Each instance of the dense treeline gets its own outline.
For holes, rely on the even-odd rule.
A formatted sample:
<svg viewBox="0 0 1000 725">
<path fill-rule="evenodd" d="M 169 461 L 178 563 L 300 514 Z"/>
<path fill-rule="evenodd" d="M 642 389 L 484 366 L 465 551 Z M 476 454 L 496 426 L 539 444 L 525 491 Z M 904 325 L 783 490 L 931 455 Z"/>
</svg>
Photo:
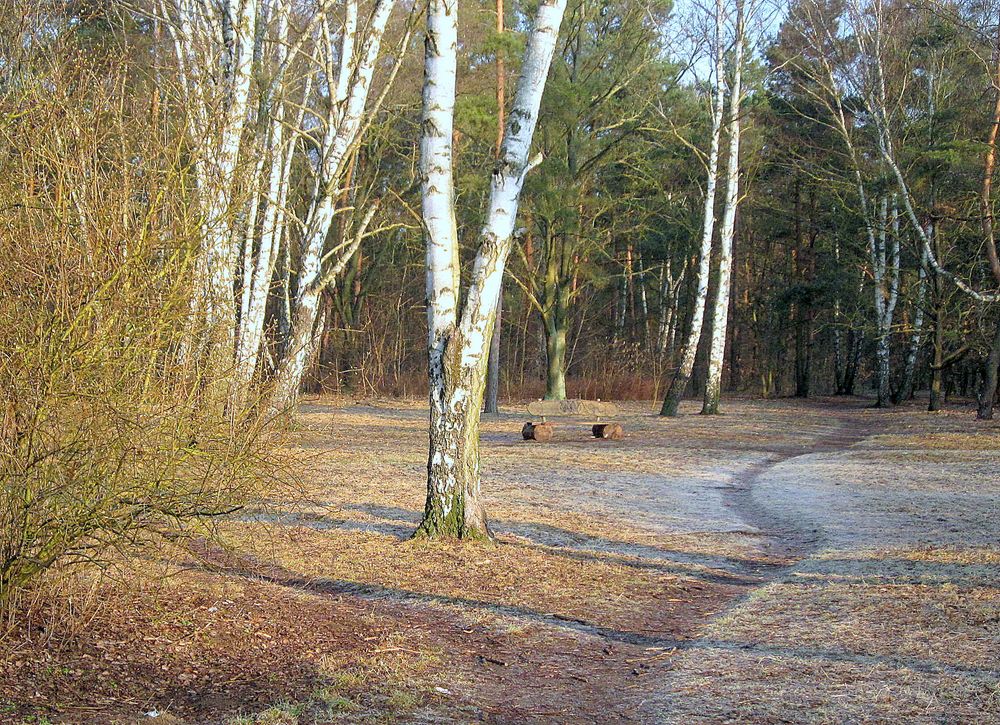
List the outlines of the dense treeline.
<svg viewBox="0 0 1000 725">
<path fill-rule="evenodd" d="M 686 66 L 688 45 L 653 28 L 676 28 L 665 7 L 654 17 L 627 3 L 584 4 L 570 9 L 535 138 L 547 159 L 529 179 L 524 195 L 518 245 L 505 286 L 501 344 L 503 392 L 513 398 L 561 394 L 565 374 L 570 396 L 651 398 L 663 394 L 692 314 L 711 110 L 711 85 L 691 83 L 704 63 Z M 759 43 L 749 71 L 741 160 L 744 182 L 737 222 L 730 328 L 724 382 L 727 391 L 766 396 L 877 392 L 879 355 L 889 354 L 889 403 L 933 388 L 936 407 L 944 394 L 977 395 L 995 335 L 992 305 L 966 294 L 924 262 L 920 241 L 897 195 L 856 88 L 839 87 L 867 191 L 869 212 L 862 214 L 851 153 L 834 121 L 822 69 L 810 59 L 816 23 L 840 23 L 836 32 L 849 44 L 850 8 L 832 3 L 794 5 L 773 41 Z M 921 225 L 932 224 L 943 267 L 988 289 L 994 288 L 979 221 L 982 174 L 994 103 L 995 16 L 991 8 L 939 3 L 923 10 L 887 4 L 882 11 L 896 25 L 886 60 L 900 87 L 889 113 Z M 399 232 L 363 246 L 346 283 L 329 295 L 330 325 L 310 381 L 311 389 L 416 394 L 424 387 L 420 223 L 397 208 Z M 460 196 L 469 202 L 459 227 L 474 237 L 484 176 L 474 173 L 491 165 L 496 113 L 489 56 L 507 51 L 490 34 L 471 40 L 460 88 L 456 141 Z M 395 161 L 388 169 L 378 161 L 389 139 L 382 137 L 362 152 L 366 173 L 405 190 L 413 168 Z M 417 120 L 406 104 L 384 122 L 401 154 Z M 858 66 L 841 48 L 830 60 L 838 83 Z M 689 392 L 701 390 L 705 377 L 705 335 Z M 870 218 L 878 245 L 873 260 L 865 219 Z M 894 311 L 877 313 L 877 297 L 894 300 Z"/>
</svg>

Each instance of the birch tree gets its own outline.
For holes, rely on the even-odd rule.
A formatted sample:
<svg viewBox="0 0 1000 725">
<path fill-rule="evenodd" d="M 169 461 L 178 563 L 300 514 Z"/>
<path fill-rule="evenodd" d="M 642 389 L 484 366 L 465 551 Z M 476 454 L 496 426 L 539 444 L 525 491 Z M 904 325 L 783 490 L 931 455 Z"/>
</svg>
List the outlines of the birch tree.
<svg viewBox="0 0 1000 725">
<path fill-rule="evenodd" d="M 457 0 L 428 0 L 420 164 L 422 187 L 422 215 L 425 228 L 430 414 L 426 511 L 416 536 L 482 539 L 491 537 L 480 493 L 479 426 L 484 390 L 488 349 L 505 265 L 511 248 L 518 205 L 525 176 L 541 158 L 528 159 L 542 95 L 567 0 L 544 0 L 539 4 L 526 49 L 497 164 L 493 172 L 486 218 L 465 299 L 461 304 L 459 249 L 453 178 L 453 139 L 458 47 Z"/>
<path fill-rule="evenodd" d="M 891 395 L 890 344 L 894 313 L 898 299 L 900 271 L 900 250 L 898 210 L 894 202 L 892 209 L 891 234 L 889 227 L 889 208 L 888 195 L 882 194 L 878 216 L 878 234 L 869 234 L 869 253 L 872 269 L 876 326 L 876 362 L 875 371 L 876 407 L 889 407 L 892 402 Z"/>
<path fill-rule="evenodd" d="M 741 126 L 740 112 L 742 97 L 742 83 L 745 46 L 744 0 L 736 0 L 735 47 L 733 61 L 732 79 L 729 91 L 729 112 L 727 134 L 729 147 L 727 160 L 725 204 L 720 232 L 720 243 L 718 285 L 712 313 L 712 333 L 709 351 L 708 372 L 702 414 L 716 414 L 719 410 L 722 370 L 724 360 L 728 325 L 733 248 L 736 214 L 739 198 L 739 186 L 740 166 L 739 157 Z"/>
<path fill-rule="evenodd" d="M 501 323 L 503 308 L 503 291 L 501 286 L 494 322 L 487 369 L 487 385 L 484 412 L 490 414 L 499 414 L 498 402 L 500 377 Z M 505 94 L 506 72 L 503 50 L 496 49 L 496 83 L 497 125 L 496 153 L 499 158 L 502 147 L 505 123 L 505 110 L 506 98 Z M 496 31 L 499 37 L 505 32 L 505 19 L 504 0 L 496 0 Z"/>
<path fill-rule="evenodd" d="M 724 17 L 723 0 L 716 0 L 714 17 L 715 25 L 714 43 L 712 47 L 714 92 L 711 116 L 711 137 L 706 166 L 706 183 L 703 207 L 703 222 L 695 280 L 696 289 L 692 305 L 692 318 L 689 330 L 680 352 L 678 367 L 674 374 L 661 408 L 660 416 L 675 416 L 692 375 L 698 347 L 701 337 L 708 294 L 712 245 L 716 220 L 715 211 L 719 159 L 725 99 L 724 54 Z"/>
<path fill-rule="evenodd" d="M 985 151 L 982 189 L 980 193 L 981 219 L 986 255 L 992 278 L 986 284 L 992 283 L 995 289 L 988 289 L 944 266 L 935 251 L 934 241 L 918 217 L 916 200 L 911 190 L 911 185 L 898 159 L 893 131 L 893 119 L 902 112 L 890 99 L 887 72 L 887 18 L 885 8 L 881 0 L 864 5 L 858 0 L 848 6 L 848 15 L 862 61 L 862 71 L 855 77 L 862 79 L 859 96 L 872 120 L 876 131 L 878 152 L 896 186 L 911 228 L 918 238 L 922 256 L 936 275 L 952 284 L 968 298 L 995 309 L 1000 300 L 1000 259 L 997 254 L 993 226 L 991 191 L 997 132 L 1000 121 L 1000 92 L 997 80 L 993 80 L 996 101 Z M 981 419 L 991 417 L 997 377 L 995 360 L 1000 359 L 1000 331 L 994 337 L 985 361 L 984 386 L 980 393 L 980 404 L 977 414 Z M 1000 80 L 1000 58 L 998 58 L 994 77 Z"/>
<path fill-rule="evenodd" d="M 230 406 L 240 408 L 247 400 L 264 344 L 267 305 L 277 262 L 285 246 L 286 274 L 297 282 L 296 292 L 288 297 L 287 338 L 276 371 L 270 409 L 281 410 L 294 401 L 313 347 L 320 293 L 342 271 L 361 241 L 352 233 L 333 250 L 326 250 L 346 164 L 372 111 L 368 102 L 383 39 L 396 0 L 377 0 L 359 29 L 359 0 L 347 0 L 339 14 L 327 0 L 300 6 L 289 0 L 255 0 L 203 3 L 192 0 L 160 0 L 160 15 L 167 21 L 176 54 L 187 117 L 187 135 L 197 149 L 193 167 L 201 213 L 202 251 L 197 272 L 203 290 L 192 305 L 213 337 L 212 349 L 220 368 L 235 370 L 229 392 Z M 296 155 L 315 169 L 303 212 L 292 211 L 289 198 Z M 300 230 L 298 268 L 291 269 L 291 228 Z M 374 214 L 360 214 L 364 227 Z M 388 82 L 399 68 L 400 53 Z M 293 17 L 301 22 L 293 34 Z"/>
<path fill-rule="evenodd" d="M 850 8 L 849 15 L 863 62 L 861 78 L 864 83 L 858 90 L 875 127 L 877 135 L 877 149 L 898 189 L 899 196 L 912 228 L 919 240 L 921 249 L 933 271 L 956 286 L 959 290 L 978 302 L 992 304 L 1000 301 L 1000 292 L 980 290 L 974 283 L 944 267 L 938 259 L 929 236 L 918 218 L 916 202 L 910 190 L 910 185 L 897 158 L 896 143 L 893 138 L 891 117 L 893 113 L 888 97 L 885 64 L 885 24 L 884 9 L 880 0 L 876 0 L 869 8 L 862 7 L 857 1 Z M 988 237 L 985 246 L 990 249 Z"/>
<path fill-rule="evenodd" d="M 891 337 L 895 311 L 898 302 L 900 279 L 900 220 L 896 194 L 892 195 L 892 212 L 890 220 L 888 191 L 876 192 L 878 202 L 873 198 L 867 174 L 865 151 L 858 147 L 854 116 L 848 111 L 845 99 L 852 85 L 859 93 L 865 86 L 867 61 L 861 44 L 861 54 L 853 62 L 848 59 L 844 44 L 829 21 L 811 17 L 810 40 L 819 68 L 812 78 L 818 89 L 813 92 L 829 112 L 829 122 L 839 135 L 846 153 L 857 201 L 857 210 L 865 232 L 869 269 L 872 281 L 872 297 L 876 331 L 875 374 L 876 407 L 892 406 L 891 381 Z M 888 171 L 877 157 L 876 164 L 879 171 Z"/>
<path fill-rule="evenodd" d="M 333 220 L 349 153 L 355 146 L 369 111 L 368 101 L 381 44 L 396 0 L 377 0 L 369 19 L 363 46 L 356 51 L 358 0 L 348 0 L 341 42 L 339 70 L 333 73 L 333 60 L 336 56 L 329 26 L 324 28 L 321 56 L 327 69 L 327 78 L 337 78 L 322 125 L 323 131 L 320 143 L 313 198 L 303 224 L 304 231 L 296 294 L 292 306 L 289 335 L 284 354 L 277 369 L 271 406 L 275 411 L 285 408 L 295 401 L 308 362 L 314 349 L 316 324 L 321 291 L 340 274 L 360 245 L 360 237 L 351 238 L 333 250 L 325 249 Z"/>
<path fill-rule="evenodd" d="M 234 292 L 238 254 L 237 218 L 240 151 L 244 128 L 250 113 L 249 105 L 259 5 L 258 0 L 221 0 L 203 3 L 191 0 L 160 0 L 158 10 L 172 40 L 177 62 L 187 135 L 193 146 L 192 166 L 200 215 L 201 248 L 196 263 L 196 287 L 192 307 L 196 342 L 181 354 L 208 355 L 215 370 L 226 370 L 231 365 L 235 341 L 235 303 Z"/>
<path fill-rule="evenodd" d="M 688 258 L 683 259 L 680 270 L 676 274 L 672 272 L 672 259 L 668 257 L 661 266 L 659 275 L 658 318 L 656 341 L 656 354 L 662 360 L 673 356 L 677 327 L 680 292 L 688 270 Z"/>
<path fill-rule="evenodd" d="M 298 148 L 313 83 L 313 74 L 306 72 L 300 99 L 293 98 L 291 84 L 286 84 L 289 66 L 298 54 L 297 48 L 291 48 L 289 42 L 290 4 L 282 4 L 274 8 L 273 59 L 274 71 L 269 83 L 262 90 L 257 122 L 257 134 L 261 142 L 256 148 L 259 154 L 258 167 L 267 169 L 266 178 L 259 178 L 260 187 L 251 189 L 253 200 L 243 241 L 242 286 L 235 368 L 237 392 L 244 403 L 253 381 L 264 336 L 266 306 L 276 265 L 289 218 L 288 199 L 293 161 Z"/>
</svg>

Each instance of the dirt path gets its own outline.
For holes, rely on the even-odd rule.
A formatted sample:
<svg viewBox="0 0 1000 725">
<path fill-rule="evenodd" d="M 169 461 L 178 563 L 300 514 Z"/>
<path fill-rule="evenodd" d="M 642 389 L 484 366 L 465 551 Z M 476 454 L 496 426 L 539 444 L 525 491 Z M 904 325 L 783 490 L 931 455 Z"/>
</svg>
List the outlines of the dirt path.
<svg viewBox="0 0 1000 725">
<path fill-rule="evenodd" d="M 927 424 L 894 439 L 899 448 L 888 448 L 871 414 L 838 415 L 838 430 L 819 436 L 807 452 L 777 454 L 733 477 L 726 503 L 747 525 L 769 533 L 759 544 L 769 557 L 786 561 L 757 567 L 761 583 L 703 626 L 699 637 L 682 645 L 670 673 L 645 705 L 643 718 L 658 722 L 788 722 L 795 721 L 1000 722 L 1000 564 L 996 547 L 1000 539 L 1000 499 L 995 472 L 997 450 L 927 449 Z"/>
<path fill-rule="evenodd" d="M 871 432 L 869 424 L 857 416 L 847 416 L 838 410 L 835 428 L 819 435 L 808 446 L 808 451 L 791 451 L 778 452 L 732 477 L 723 505 L 735 512 L 737 516 L 749 526 L 769 533 L 760 542 L 761 549 L 773 558 L 790 560 L 789 564 L 777 565 L 767 575 L 768 580 L 775 578 L 795 562 L 809 555 L 821 545 L 822 533 L 819 529 L 809 527 L 800 517 L 790 515 L 787 510 L 775 507 L 759 497 L 759 491 L 777 468 L 794 463 L 798 459 L 814 459 L 819 453 L 831 457 L 843 452 L 864 440 Z M 810 460 L 804 460 L 805 475 L 809 475 Z"/>
<path fill-rule="evenodd" d="M 685 406 L 677 419 L 663 419 L 635 406 L 625 414 L 628 439 L 606 446 L 568 425 L 547 445 L 524 444 L 516 435 L 524 416 L 515 412 L 486 423 L 484 434 L 485 487 L 495 530 L 506 544 L 568 561 L 605 562 L 659 576 L 662 595 L 610 616 L 598 608 L 548 612 L 536 605 L 371 586 L 350 585 L 339 592 L 409 608 L 410 616 L 461 624 L 472 611 L 492 618 L 490 624 L 464 632 L 463 655 L 450 661 L 471 683 L 459 703 L 438 704 L 422 713 L 429 720 L 450 719 L 455 711 L 490 722 L 749 722 L 877 720 L 988 722 L 1000 706 L 997 679 L 1000 514 L 995 429 L 979 429 L 970 436 L 968 415 L 934 418 L 912 411 L 874 411 L 856 400 L 811 402 L 731 402 L 726 416 L 705 419 Z M 405 537 L 419 519 L 419 504 L 388 506 L 374 502 L 347 506 L 367 518 L 342 517 L 338 527 Z M 421 466 L 423 411 L 338 411 L 340 432 L 353 415 L 366 431 L 383 419 L 395 422 L 395 450 L 414 450 L 414 466 Z"/>
<path fill-rule="evenodd" d="M 1000 423 L 976 424 L 965 409 L 929 417 L 917 408 L 872 411 L 860 400 L 796 401 L 726 401 L 726 416 L 703 417 L 688 403 L 676 419 L 659 418 L 646 404 L 623 405 L 627 439 L 595 442 L 582 426 L 562 425 L 551 444 L 524 443 L 518 434 L 526 416 L 516 409 L 483 423 L 484 492 L 499 547 L 410 541 L 424 500 L 427 413 L 419 403 L 346 404 L 320 400 L 303 407 L 292 453 L 304 462 L 304 491 L 226 525 L 227 549 L 208 545 L 173 578 L 124 590 L 89 628 L 54 639 L 36 635 L 49 621 L 27 625 L 0 661 L 0 722 L 12 710 L 70 723 L 135 722 L 150 710 L 167 711 L 184 725 L 359 722 L 494 723 L 724 723 L 835 722 L 1000 723 Z"/>
</svg>

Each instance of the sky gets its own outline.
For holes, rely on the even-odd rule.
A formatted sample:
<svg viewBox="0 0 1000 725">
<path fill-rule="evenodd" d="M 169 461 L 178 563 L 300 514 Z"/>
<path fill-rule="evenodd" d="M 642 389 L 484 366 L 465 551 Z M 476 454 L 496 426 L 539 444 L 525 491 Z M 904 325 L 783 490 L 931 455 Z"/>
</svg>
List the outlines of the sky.
<svg viewBox="0 0 1000 725">
<path fill-rule="evenodd" d="M 675 0 L 673 20 L 663 32 L 668 33 L 667 41 L 674 50 L 675 57 L 694 57 L 691 69 L 682 77 L 689 82 L 704 80 L 710 75 L 712 64 L 704 39 L 705 32 L 700 29 L 713 21 L 714 0 Z M 787 13 L 788 3 L 784 0 L 745 0 L 748 12 L 752 12 L 755 22 L 750 26 L 753 45 L 760 47 L 777 33 Z M 728 11 L 732 12 L 735 0 L 723 0 Z"/>
</svg>

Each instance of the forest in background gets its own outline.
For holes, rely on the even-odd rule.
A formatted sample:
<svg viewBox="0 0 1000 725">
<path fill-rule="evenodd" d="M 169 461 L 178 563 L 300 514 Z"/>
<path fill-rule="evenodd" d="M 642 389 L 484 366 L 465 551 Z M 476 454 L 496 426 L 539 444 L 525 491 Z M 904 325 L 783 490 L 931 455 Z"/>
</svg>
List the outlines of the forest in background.
<svg viewBox="0 0 1000 725">
<path fill-rule="evenodd" d="M 221 87 L 192 98 L 191 80 L 217 60 L 191 27 L 189 50 L 177 45 L 182 18 L 168 4 L 135 9 L 112 1 L 8 5 L 4 72 L 7 162 L 35 204 L 54 189 L 40 169 L 24 169 L 25 122 L 37 129 L 44 107 L 29 95 L 65 93 L 77 137 L 62 139 L 49 164 L 68 168 L 98 124 L 116 123 L 119 138 L 102 140 L 120 147 L 144 135 L 144 164 L 100 158 L 89 183 L 102 185 L 149 173 L 230 174 L 227 206 L 204 226 L 239 226 L 243 235 L 232 281 L 239 305 L 231 333 L 241 341 L 239 377 L 262 381 L 304 378 L 305 390 L 422 396 L 426 385 L 423 253 L 418 184 L 420 40 L 412 31 L 422 7 L 354 7 L 355 20 L 381 8 L 385 27 L 352 30 L 380 41 L 368 62 L 374 92 L 363 91 L 357 119 L 342 121 L 328 112 L 351 89 L 326 87 L 324 72 L 334 79 L 345 5 L 319 23 L 315 3 L 262 3 L 245 81 L 240 149 L 227 158 Z M 898 185 L 881 154 L 870 92 L 874 63 L 850 43 L 870 9 L 858 3 L 802 2 L 787 8 L 755 4 L 748 22 L 742 108 L 741 186 L 735 233 L 724 383 L 727 392 L 767 396 L 870 392 L 879 386 L 879 356 L 889 356 L 890 397 L 905 400 L 917 389 L 976 395 L 996 335 L 991 303 L 964 293 L 948 280 L 951 273 L 982 289 L 994 289 L 989 252 L 993 202 L 990 188 L 996 84 L 996 12 L 988 3 L 879 4 L 887 124 L 919 226 L 929 231 L 944 275 L 922 260 L 922 239 L 898 195 Z M 643 2 L 581 2 L 568 7 L 539 116 L 534 145 L 546 158 L 525 180 L 515 247 L 504 284 L 500 345 L 500 391 L 509 399 L 570 396 L 659 398 L 675 369 L 698 297 L 698 265 L 714 100 L 712 8 Z M 492 4 L 468 4 L 463 13 L 454 137 L 460 236 L 467 256 L 475 238 L 497 146 L 498 80 L 513 88 L 531 9 L 508 3 L 500 33 Z M 192 178 L 176 178 L 170 201 L 191 225 L 200 192 Z M 304 373 L 283 374 L 286 349 L 307 351 Z M 325 170 L 317 167 L 318 152 L 342 140 L 345 147 Z M 705 387 L 705 334 L 690 390 Z M 847 115 L 850 149 L 834 116 L 838 102 Z M 16 197 L 5 211 L 13 224 L 21 207 Z M 718 262 L 713 259 L 710 298 L 714 296 Z M 299 288 L 310 287 L 316 299 L 303 299 Z M 334 180 L 338 195 L 319 193 Z"/>
<path fill-rule="evenodd" d="M 500 347 L 502 398 L 560 397 L 662 398 L 676 367 L 698 298 L 698 264 L 713 97 L 711 6 L 673 15 L 669 4 L 587 3 L 568 7 L 534 140 L 546 160 L 528 176 L 521 202 L 518 238 L 504 284 Z M 877 393 L 879 356 L 888 357 L 889 402 L 907 399 L 917 390 L 933 391 L 935 408 L 946 393 L 978 396 L 997 335 L 993 303 L 969 296 L 923 261 L 922 242 L 897 195 L 897 184 L 880 155 L 878 133 L 856 85 L 829 88 L 819 54 L 825 51 L 838 82 L 854 73 L 859 83 L 873 70 L 843 48 L 816 48 L 827 25 L 846 39 L 851 31 L 851 6 L 836 3 L 793 4 L 774 39 L 764 29 L 780 9 L 759 6 L 744 86 L 740 197 L 735 230 L 724 385 L 726 392 L 765 396 Z M 992 225 L 990 189 L 984 189 L 984 168 L 991 164 L 996 100 L 996 12 L 985 4 L 936 4 L 920 7 L 886 4 L 889 125 L 919 223 L 931 233 L 942 266 L 987 291 L 995 288 L 984 224 Z M 419 63 L 405 63 L 381 113 L 352 159 L 350 193 L 388 196 L 372 224 L 388 229 L 364 239 L 340 278 L 321 295 L 317 351 L 305 379 L 306 391 L 422 396 L 426 387 L 424 252 L 416 184 Z M 507 10 L 509 31 L 497 36 L 489 6 L 469 6 L 462 46 L 455 134 L 459 230 L 470 258 L 497 144 L 496 57 L 503 58 L 508 88 L 516 77 L 525 20 L 516 6 Z M 704 334 L 688 393 L 704 390 L 708 333 Z M 851 150 L 832 116 L 838 97 L 849 115 Z M 855 173 L 862 173 L 867 197 L 862 206 Z M 718 263 L 714 258 L 708 299 L 714 296 Z M 281 311 L 276 310 L 274 326 L 280 341 Z"/>
</svg>

